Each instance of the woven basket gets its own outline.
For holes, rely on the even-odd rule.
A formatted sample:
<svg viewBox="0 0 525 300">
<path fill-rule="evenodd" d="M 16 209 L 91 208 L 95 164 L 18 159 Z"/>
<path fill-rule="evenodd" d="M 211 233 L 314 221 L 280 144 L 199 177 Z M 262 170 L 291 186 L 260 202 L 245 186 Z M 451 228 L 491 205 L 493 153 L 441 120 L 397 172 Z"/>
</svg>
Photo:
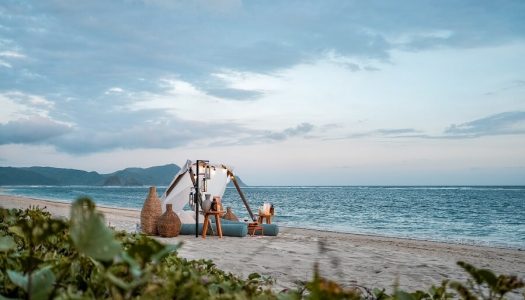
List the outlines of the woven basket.
<svg viewBox="0 0 525 300">
<path fill-rule="evenodd" d="M 149 193 L 144 203 L 143 207 L 141 211 L 141 229 L 144 234 L 151 235 L 157 235 L 157 221 L 162 213 L 161 204 L 160 200 L 157 195 L 156 189 L 157 188 L 153 186 L 149 188 Z"/>
<path fill-rule="evenodd" d="M 166 210 L 163 215 L 159 218 L 157 226 L 159 235 L 163 237 L 174 237 L 179 235 L 181 227 L 181 222 L 178 216 L 173 212 L 172 208 L 172 204 L 166 204 Z"/>
<path fill-rule="evenodd" d="M 227 220 L 233 221 L 237 221 L 237 222 L 239 221 L 235 214 L 232 212 L 231 207 L 227 207 L 227 211 L 225 215 L 221 217 Z"/>
</svg>

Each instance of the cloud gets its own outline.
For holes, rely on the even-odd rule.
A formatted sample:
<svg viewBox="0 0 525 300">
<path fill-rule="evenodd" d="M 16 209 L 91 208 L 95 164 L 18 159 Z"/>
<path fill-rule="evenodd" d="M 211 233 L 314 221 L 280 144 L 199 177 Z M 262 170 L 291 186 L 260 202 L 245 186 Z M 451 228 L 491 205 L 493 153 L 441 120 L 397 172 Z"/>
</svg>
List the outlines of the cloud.
<svg viewBox="0 0 525 300">
<path fill-rule="evenodd" d="M 308 134 L 312 132 L 315 128 L 315 125 L 305 122 L 294 127 L 290 127 L 279 131 L 265 130 L 248 130 L 243 133 L 240 137 L 233 140 L 225 141 L 222 142 L 221 145 L 241 145 L 262 144 L 273 143 L 287 140 L 288 139 L 299 137 L 308 137 Z"/>
<path fill-rule="evenodd" d="M 25 58 L 27 57 L 23 54 L 19 52 L 13 51 L 1 51 L 0 53 L 0 57 L 9 58 L 14 58 L 18 59 Z"/>
<path fill-rule="evenodd" d="M 520 134 L 525 134 L 525 111 L 513 111 L 509 112 L 504 112 L 460 124 L 451 124 L 444 132 L 447 137 L 453 137 L 472 138 L 486 136 Z"/>
<path fill-rule="evenodd" d="M 47 142 L 54 138 L 64 135 L 71 131 L 71 127 L 65 124 L 55 121 L 51 119 L 37 116 L 17 120 L 15 121 L 10 121 L 5 124 L 0 124 L 0 145 L 9 144 L 31 144 Z"/>
<path fill-rule="evenodd" d="M 236 133 L 237 124 L 212 124 L 197 122 L 191 122 L 179 120 L 169 122 L 165 122 L 158 124 L 150 124 L 146 123 L 138 124 L 129 128 L 108 128 L 105 130 L 78 130 L 53 141 L 53 144 L 61 151 L 80 154 L 102 152 L 118 149 L 168 149 L 187 145 L 191 143 L 196 143 L 203 144 L 208 140 L 212 141 L 221 136 L 230 136 Z"/>
<path fill-rule="evenodd" d="M 124 89 L 123 89 L 119 87 L 112 87 L 108 89 L 104 94 L 108 95 L 113 94 L 119 94 L 124 92 Z"/>
<path fill-rule="evenodd" d="M 29 117 L 38 116 L 48 118 L 50 112 L 54 107 L 54 102 L 51 101 L 39 95 L 29 94 L 18 91 L 10 91 L 8 92 L 0 93 L 0 106 L 3 108 L 0 111 L 0 122 L 6 122 L 19 119 L 23 117 Z"/>
<path fill-rule="evenodd" d="M 416 130 L 411 128 L 403 128 L 401 129 L 380 129 L 376 130 L 376 133 L 383 135 L 389 136 L 391 135 L 395 135 L 410 134 L 416 133 L 420 132 Z"/>
<path fill-rule="evenodd" d="M 5 28 L 3 35 L 4 46 L 0 72 L 11 72 L 0 84 L 0 89 L 24 86 L 27 92 L 38 93 L 45 91 L 58 90 L 69 96 L 91 98 L 105 92 L 108 86 L 119 86 L 127 91 L 153 89 L 156 81 L 170 73 L 185 74 L 183 79 L 215 95 L 229 97 L 234 100 L 255 99 L 259 93 L 230 90 L 228 85 L 208 87 L 207 83 L 216 71 L 226 69 L 264 73 L 269 73 L 321 59 L 330 50 L 349 60 L 346 64 L 349 70 L 358 71 L 374 70 L 378 67 L 365 67 L 354 60 L 365 58 L 378 62 L 389 61 L 392 50 L 407 49 L 414 51 L 444 47 L 468 48 L 499 44 L 510 41 L 522 40 L 525 27 L 522 17 L 525 10 L 524 1 L 509 1 L 502 4 L 488 2 L 478 3 L 464 3 L 446 2 L 437 7 L 431 3 L 420 1 L 397 3 L 382 2 L 310 1 L 271 3 L 243 2 L 235 0 L 211 1 L 171 1 L 157 0 L 135 1 L 99 1 L 73 5 L 64 1 L 40 1 L 30 4 L 11 2 L 5 5 L 0 21 Z M 23 58 L 24 64 L 20 68 L 9 60 Z M 28 72 L 32 74 L 46 74 L 45 78 L 27 76 Z M 152 80 L 139 81 L 139 77 Z"/>
<path fill-rule="evenodd" d="M 287 128 L 279 132 L 275 132 L 269 131 L 270 132 L 265 132 L 261 135 L 256 137 L 263 141 L 272 140 L 276 140 L 280 141 L 292 137 L 301 136 L 311 132 L 314 127 L 311 123 L 301 123 L 295 127 Z"/>
<path fill-rule="evenodd" d="M 12 68 L 12 65 L 9 63 L 5 61 L 1 60 L 0 61 L 0 66 L 3 67 L 8 68 Z"/>
<path fill-rule="evenodd" d="M 486 91 L 485 95 L 493 95 L 510 90 L 521 88 L 524 88 L 525 86 L 525 80 L 515 80 L 508 83 L 508 84 L 503 87 L 493 91 L 487 92 Z"/>
<path fill-rule="evenodd" d="M 264 93 L 259 91 L 230 88 L 217 88 L 213 89 L 209 89 L 205 90 L 207 94 L 217 97 L 230 100 L 248 101 L 255 100 L 261 97 Z"/>
<path fill-rule="evenodd" d="M 190 145 L 198 145 L 205 147 L 212 145 L 231 145 L 280 142 L 290 138 L 304 136 L 313 130 L 314 126 L 308 122 L 278 131 L 254 129 L 233 121 L 208 120 L 192 120 L 180 117 L 163 107 L 157 108 L 143 108 L 136 110 L 129 110 L 117 103 L 107 103 L 102 110 L 98 102 L 69 103 L 70 107 L 60 107 L 63 113 L 57 114 L 55 104 L 40 96 L 17 92 L 0 95 L 0 100 L 7 100 L 18 105 L 16 109 L 19 114 L 27 115 L 27 117 L 9 121 L 0 125 L 0 144 L 40 144 L 53 145 L 58 151 L 74 154 L 84 154 L 111 151 L 117 149 L 167 149 Z M 169 94 L 162 99 L 167 100 L 174 95 L 186 95 L 191 101 L 194 97 L 207 96 L 192 86 L 181 81 L 171 81 L 166 83 L 169 87 Z M 63 121 L 52 120 L 48 115 L 59 115 L 63 117 Z"/>
<path fill-rule="evenodd" d="M 10 100 L 19 104 L 24 105 L 31 108 L 45 109 L 49 109 L 53 107 L 54 103 L 43 97 L 38 95 L 29 94 L 18 91 L 9 92 L 0 94 L 3 97 L 9 98 Z"/>
<path fill-rule="evenodd" d="M 483 47 L 523 41 L 524 24 L 522 17 L 525 6 L 524 1 L 509 1 L 504 4 L 444 2 L 440 5 L 419 1 L 398 3 L 382 2 L 308 1 L 271 3 L 230 1 L 100 1 L 73 4 L 63 1 L 23 3 L 15 2 L 2 3 L 0 18 L 2 35 L 0 45 L 0 104 L 9 103 L 9 119 L 4 106 L 0 114 L 0 122 L 14 126 L 31 128 L 31 121 L 22 122 L 19 116 L 46 118 L 59 125 L 48 124 L 40 138 L 22 134 L 17 138 L 3 134 L 3 141 L 45 142 L 70 153 L 85 153 L 122 148 L 166 148 L 211 140 L 226 143 L 271 143 L 296 138 L 306 138 L 315 133 L 341 132 L 345 128 L 316 127 L 331 109 L 357 108 L 359 100 L 368 101 L 369 96 L 357 93 L 355 86 L 367 83 L 357 78 L 362 72 L 377 71 L 386 66 L 395 50 L 421 51 L 430 49 Z M 344 74 L 352 73 L 335 84 L 341 86 L 355 79 L 347 88 L 348 104 L 332 105 L 341 91 L 328 92 L 327 86 L 320 90 L 329 95 L 311 95 L 311 90 L 300 90 L 289 77 L 277 78 L 295 66 L 314 65 L 326 61 L 345 67 Z M 365 132 L 354 134 L 348 138 L 370 136 L 396 138 L 405 137 L 425 137 L 424 133 L 412 128 L 377 129 L 362 127 Z M 443 137 L 460 137 L 473 135 L 472 128 L 480 125 L 467 123 L 448 128 Z M 262 123 L 278 106 L 281 113 L 292 115 L 284 123 L 272 124 L 272 130 L 266 130 Z M 300 84 L 316 85 L 319 78 L 306 73 Z M 318 101 L 306 101 L 317 97 L 328 101 L 321 106 Z M 367 74 L 371 81 L 383 73 Z M 292 111 L 302 105 L 313 109 Z M 176 77 L 159 85 L 159 80 Z M 316 121 L 300 124 L 303 119 Z"/>
<path fill-rule="evenodd" d="M 471 121 L 459 124 L 452 124 L 443 131 L 443 134 L 434 135 L 425 133 L 421 131 L 412 128 L 390 129 L 379 129 L 371 131 L 351 134 L 343 138 L 385 137 L 392 138 L 409 138 L 432 139 L 467 139 L 487 136 L 508 135 L 518 135 L 525 134 L 525 112 L 521 111 L 513 111 L 509 112 L 505 112 L 492 115 Z"/>
<path fill-rule="evenodd" d="M 82 154 L 108 151 L 116 149 L 167 149 L 185 146 L 192 144 L 206 147 L 210 146 L 245 145 L 280 142 L 291 138 L 304 136 L 313 130 L 314 126 L 308 123 L 303 123 L 296 126 L 279 131 L 271 131 L 247 128 L 235 123 L 203 122 L 190 121 L 179 119 L 172 120 L 168 122 L 154 123 L 146 123 L 128 128 L 110 129 L 96 131 L 76 130 L 53 140 L 49 142 L 59 150 L 70 153 Z"/>
<path fill-rule="evenodd" d="M 8 61 L 10 60 L 17 59 L 22 59 L 26 57 L 26 56 L 18 52 L 14 51 L 0 51 L 0 67 L 3 67 L 8 69 L 12 69 L 13 67 L 12 63 Z"/>
<path fill-rule="evenodd" d="M 395 128 L 393 129 L 378 129 L 370 131 L 365 132 L 355 133 L 348 135 L 342 139 L 351 138 L 377 137 L 401 138 L 402 137 L 419 137 L 421 132 L 418 130 L 411 128 Z M 341 139 L 340 137 L 336 139 Z"/>
</svg>

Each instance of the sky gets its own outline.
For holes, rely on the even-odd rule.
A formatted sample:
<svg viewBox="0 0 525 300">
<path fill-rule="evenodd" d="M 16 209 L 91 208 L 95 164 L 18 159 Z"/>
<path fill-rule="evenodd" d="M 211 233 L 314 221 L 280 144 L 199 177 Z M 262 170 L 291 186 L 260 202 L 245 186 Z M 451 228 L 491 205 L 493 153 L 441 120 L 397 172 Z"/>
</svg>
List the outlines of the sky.
<svg viewBox="0 0 525 300">
<path fill-rule="evenodd" d="M 186 160 L 206 159 L 230 165 L 248 185 L 525 185 L 525 1 L 250 1 L 228 0 L 205 1 L 149 0 L 93 1 L 6 1 L 0 1 L 0 166 L 53 166 L 109 173 L 127 167 L 146 167 L 171 163 L 183 165 Z"/>
</svg>

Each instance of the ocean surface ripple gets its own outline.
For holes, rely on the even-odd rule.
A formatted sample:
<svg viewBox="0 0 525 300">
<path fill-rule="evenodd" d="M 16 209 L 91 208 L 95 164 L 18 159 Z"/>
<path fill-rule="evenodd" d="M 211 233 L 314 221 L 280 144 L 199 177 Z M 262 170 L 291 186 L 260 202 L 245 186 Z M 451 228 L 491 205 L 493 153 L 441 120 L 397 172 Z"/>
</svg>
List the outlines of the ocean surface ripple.
<svg viewBox="0 0 525 300">
<path fill-rule="evenodd" d="M 310 187 L 247 187 L 243 190 L 254 212 L 265 202 L 273 203 L 275 207 L 275 223 L 287 226 L 343 232 L 418 239 L 457 243 L 516 248 L 525 249 L 525 187 L 521 186 L 407 186 L 401 187 L 379 186 Z M 140 209 L 148 192 L 148 187 L 55 186 L 0 186 L 0 194 L 17 195 L 59 201 L 70 202 L 80 196 L 88 196 L 95 200 L 99 205 Z M 231 206 L 235 214 L 241 219 L 247 219 L 248 215 L 235 188 L 227 188 L 223 201 L 225 206 Z M 159 196 L 163 193 L 165 187 L 158 187 Z"/>
</svg>

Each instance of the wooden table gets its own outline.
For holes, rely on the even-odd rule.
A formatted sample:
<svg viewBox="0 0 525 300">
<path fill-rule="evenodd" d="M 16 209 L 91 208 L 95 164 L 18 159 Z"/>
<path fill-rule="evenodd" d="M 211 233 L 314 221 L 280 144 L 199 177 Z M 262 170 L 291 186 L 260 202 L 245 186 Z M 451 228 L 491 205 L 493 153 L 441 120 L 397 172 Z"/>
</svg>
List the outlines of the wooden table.
<svg viewBox="0 0 525 300">
<path fill-rule="evenodd" d="M 212 227 L 211 226 L 210 216 L 215 216 L 215 222 L 217 229 L 217 233 L 220 239 L 221 237 L 222 239 L 222 233 L 221 218 L 221 214 L 224 214 L 224 211 L 208 211 L 205 215 L 205 216 L 202 233 L 202 238 L 205 239 L 208 228 L 208 226 Z"/>
</svg>

